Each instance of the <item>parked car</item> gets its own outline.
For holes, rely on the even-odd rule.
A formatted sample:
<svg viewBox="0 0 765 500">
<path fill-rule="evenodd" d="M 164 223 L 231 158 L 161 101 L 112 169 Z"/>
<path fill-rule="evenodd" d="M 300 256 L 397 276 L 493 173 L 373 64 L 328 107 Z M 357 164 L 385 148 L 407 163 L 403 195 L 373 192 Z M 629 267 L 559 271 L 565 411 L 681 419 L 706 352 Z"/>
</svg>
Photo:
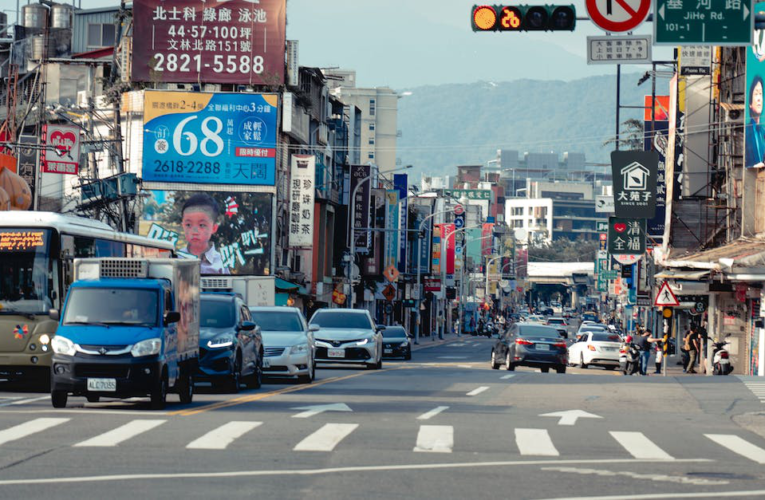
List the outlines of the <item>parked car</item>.
<svg viewBox="0 0 765 500">
<path fill-rule="evenodd" d="M 302 313 L 298 308 L 290 307 L 249 307 L 253 320 L 261 330 L 264 348 L 263 371 L 265 375 L 280 377 L 295 377 L 302 383 L 311 383 L 315 378 L 315 349 L 313 333 L 309 331 L 307 323 Z"/>
<path fill-rule="evenodd" d="M 369 312 L 365 310 L 341 309 L 320 309 L 314 313 L 309 324 L 309 330 L 314 333 L 315 353 L 315 359 L 317 363 L 338 363 L 363 364 L 369 369 L 378 369 L 382 368 L 383 340 L 382 332 L 385 326 L 376 326 Z"/>
<path fill-rule="evenodd" d="M 411 360 L 412 354 L 411 346 L 413 335 L 409 334 L 403 326 L 388 326 L 383 332 L 383 357 L 387 358 L 392 357 L 402 357 L 406 360 Z"/>
<path fill-rule="evenodd" d="M 212 382 L 214 386 L 222 386 L 231 392 L 238 392 L 243 381 L 249 388 L 260 388 L 262 379 L 263 348 L 261 331 L 252 320 L 250 313 L 241 296 L 230 292 L 205 292 L 200 295 L 200 350 L 197 380 Z"/>
<path fill-rule="evenodd" d="M 547 319 L 546 324 L 548 326 L 554 327 L 558 331 L 562 338 L 568 338 L 568 322 L 564 318 L 558 317 L 551 317 Z"/>
<path fill-rule="evenodd" d="M 620 366 L 619 356 L 622 339 L 620 335 L 602 330 L 600 331 L 590 331 L 583 334 L 580 339 L 569 347 L 568 356 L 571 364 L 577 364 L 582 368 L 586 368 L 590 365 L 604 366 L 607 369 L 612 370 Z"/>
<path fill-rule="evenodd" d="M 504 364 L 507 370 L 513 371 L 516 366 L 526 366 L 540 368 L 545 374 L 552 367 L 559 373 L 565 373 L 568 361 L 566 343 L 559 335 L 556 329 L 548 326 L 526 323 L 512 324 L 505 334 L 499 338 L 492 349 L 491 356 L 491 369 L 498 369 L 500 365 Z"/>
</svg>

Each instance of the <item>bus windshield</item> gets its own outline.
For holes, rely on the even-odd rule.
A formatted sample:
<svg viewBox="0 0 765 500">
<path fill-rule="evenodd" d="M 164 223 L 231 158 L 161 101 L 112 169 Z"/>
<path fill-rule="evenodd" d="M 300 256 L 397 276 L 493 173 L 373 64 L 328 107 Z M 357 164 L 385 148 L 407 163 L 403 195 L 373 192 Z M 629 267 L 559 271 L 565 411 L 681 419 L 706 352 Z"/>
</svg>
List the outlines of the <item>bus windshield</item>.
<svg viewBox="0 0 765 500">
<path fill-rule="evenodd" d="M 46 314 L 52 306 L 51 295 L 51 280 L 49 256 L 51 231 L 46 229 L 0 229 L 0 315 L 21 314 Z"/>
</svg>

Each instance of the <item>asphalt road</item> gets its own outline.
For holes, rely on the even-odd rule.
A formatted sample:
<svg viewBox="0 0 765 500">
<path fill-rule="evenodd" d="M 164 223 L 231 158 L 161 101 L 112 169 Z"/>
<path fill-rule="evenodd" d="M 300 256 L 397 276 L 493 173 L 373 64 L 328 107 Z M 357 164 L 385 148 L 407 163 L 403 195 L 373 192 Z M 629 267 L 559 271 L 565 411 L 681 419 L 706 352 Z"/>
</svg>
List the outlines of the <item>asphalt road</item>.
<svg viewBox="0 0 765 500">
<path fill-rule="evenodd" d="M 343 367 L 322 368 L 314 385 L 299 385 L 289 381 L 268 381 L 261 390 L 219 395 L 201 387 L 192 405 L 179 405 L 174 394 L 166 412 L 152 412 L 143 401 L 87 403 L 81 398 L 71 398 L 67 410 L 53 410 L 46 394 L 0 391 L 0 498 L 220 498 L 312 498 L 324 499 L 429 498 L 452 499 L 485 498 L 541 499 L 564 498 L 716 498 L 725 493 L 735 498 L 765 498 L 765 410 L 755 378 L 678 376 L 622 377 L 606 370 L 570 368 L 567 374 L 544 373 L 520 367 L 514 372 L 490 370 L 488 359 L 493 340 L 465 337 L 434 346 L 425 339 L 411 361 L 386 361 L 380 372 Z"/>
</svg>

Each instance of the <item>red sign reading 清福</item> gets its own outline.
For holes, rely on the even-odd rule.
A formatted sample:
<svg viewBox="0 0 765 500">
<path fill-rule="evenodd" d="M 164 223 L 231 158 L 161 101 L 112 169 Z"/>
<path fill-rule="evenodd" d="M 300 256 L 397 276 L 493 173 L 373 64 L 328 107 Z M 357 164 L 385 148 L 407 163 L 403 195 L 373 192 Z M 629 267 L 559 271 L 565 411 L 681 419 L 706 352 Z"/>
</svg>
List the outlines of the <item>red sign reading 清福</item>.
<svg viewBox="0 0 765 500">
<path fill-rule="evenodd" d="M 278 85 L 284 82 L 286 0 L 219 0 L 212 2 L 201 0 L 133 0 L 134 15 L 132 80 L 139 81 L 248 84 L 253 85 Z"/>
</svg>

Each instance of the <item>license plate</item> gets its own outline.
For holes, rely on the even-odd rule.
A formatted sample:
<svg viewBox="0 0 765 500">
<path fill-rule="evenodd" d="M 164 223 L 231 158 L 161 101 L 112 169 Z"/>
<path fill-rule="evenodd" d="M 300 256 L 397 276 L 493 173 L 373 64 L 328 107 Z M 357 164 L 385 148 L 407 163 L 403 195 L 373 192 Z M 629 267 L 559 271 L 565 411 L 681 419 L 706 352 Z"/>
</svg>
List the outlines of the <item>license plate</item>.
<svg viewBox="0 0 765 500">
<path fill-rule="evenodd" d="M 101 392 L 116 392 L 117 386 L 116 379 L 101 379 L 87 378 L 87 387 L 88 391 Z"/>
<path fill-rule="evenodd" d="M 391 354 L 393 351 L 393 349 L 384 349 L 384 353 L 387 354 Z"/>
<path fill-rule="evenodd" d="M 264 358 L 262 362 L 262 367 L 265 368 L 270 368 L 270 361 L 268 358 Z"/>
<path fill-rule="evenodd" d="M 547 351 L 550 349 L 548 344 L 536 344 L 536 349 L 538 350 Z"/>
<path fill-rule="evenodd" d="M 343 349 L 328 349 L 328 357 L 333 358 L 344 358 L 345 356 L 345 350 Z"/>
<path fill-rule="evenodd" d="M 607 352 L 615 352 L 617 349 L 618 348 L 610 347 L 604 347 L 603 350 Z"/>
</svg>

